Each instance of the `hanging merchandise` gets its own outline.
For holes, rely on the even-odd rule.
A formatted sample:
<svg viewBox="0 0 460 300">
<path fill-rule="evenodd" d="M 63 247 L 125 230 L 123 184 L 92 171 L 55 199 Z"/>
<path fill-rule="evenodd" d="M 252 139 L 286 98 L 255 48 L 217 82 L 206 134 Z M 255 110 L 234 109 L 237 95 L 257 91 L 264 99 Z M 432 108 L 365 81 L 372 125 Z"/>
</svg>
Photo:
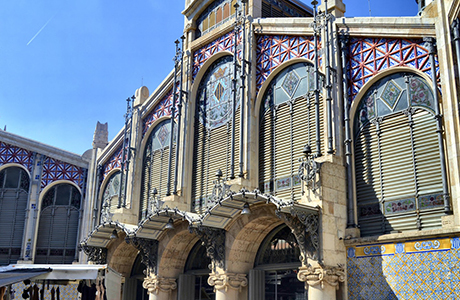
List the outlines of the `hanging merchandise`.
<svg viewBox="0 0 460 300">
<path fill-rule="evenodd" d="M 0 299 L 3 299 L 6 289 L 6 287 L 2 286 L 4 287 L 0 287 Z"/>
<path fill-rule="evenodd" d="M 51 290 L 51 300 L 56 300 L 55 297 L 55 290 L 54 286 Z"/>
<path fill-rule="evenodd" d="M 56 292 L 56 300 L 60 300 L 60 289 L 61 288 L 57 287 Z"/>
<path fill-rule="evenodd" d="M 39 289 L 36 283 L 32 288 L 31 299 L 32 300 L 39 300 Z"/>
<path fill-rule="evenodd" d="M 82 294 L 81 299 L 82 300 L 95 300 L 96 298 L 96 291 L 97 293 L 96 285 L 93 283 L 92 282 L 91 287 L 87 285 L 85 281 L 83 280 L 81 281 L 80 281 L 77 291 Z"/>
</svg>

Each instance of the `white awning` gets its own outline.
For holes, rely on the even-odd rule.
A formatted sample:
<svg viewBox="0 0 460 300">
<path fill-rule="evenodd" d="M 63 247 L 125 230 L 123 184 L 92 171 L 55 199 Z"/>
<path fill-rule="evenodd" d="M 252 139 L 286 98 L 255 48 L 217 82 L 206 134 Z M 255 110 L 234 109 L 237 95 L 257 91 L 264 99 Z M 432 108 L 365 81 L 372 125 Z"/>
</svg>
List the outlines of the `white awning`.
<svg viewBox="0 0 460 300">
<path fill-rule="evenodd" d="M 12 264 L 5 267 L 0 267 L 0 286 L 4 286 L 10 284 L 22 281 L 26 279 L 37 280 L 72 280 L 93 279 L 97 279 L 100 270 L 106 270 L 107 265 L 76 264 Z"/>
</svg>

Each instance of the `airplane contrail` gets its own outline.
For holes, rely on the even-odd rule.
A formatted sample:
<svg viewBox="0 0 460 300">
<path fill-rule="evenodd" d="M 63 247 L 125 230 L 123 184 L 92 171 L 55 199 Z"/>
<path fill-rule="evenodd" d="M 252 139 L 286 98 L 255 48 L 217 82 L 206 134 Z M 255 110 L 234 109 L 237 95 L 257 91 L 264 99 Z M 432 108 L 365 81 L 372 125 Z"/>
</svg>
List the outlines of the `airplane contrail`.
<svg viewBox="0 0 460 300">
<path fill-rule="evenodd" d="M 27 44 L 26 46 L 28 46 L 41 32 L 48 24 L 55 16 L 56 14 L 52 16 L 43 26 L 31 39 Z"/>
</svg>

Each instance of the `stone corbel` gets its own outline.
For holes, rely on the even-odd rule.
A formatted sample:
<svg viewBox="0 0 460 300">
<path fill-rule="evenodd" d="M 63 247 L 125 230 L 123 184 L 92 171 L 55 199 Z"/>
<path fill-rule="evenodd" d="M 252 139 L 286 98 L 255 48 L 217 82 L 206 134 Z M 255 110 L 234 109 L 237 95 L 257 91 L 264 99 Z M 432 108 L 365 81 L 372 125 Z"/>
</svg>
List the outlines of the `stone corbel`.
<svg viewBox="0 0 460 300">
<path fill-rule="evenodd" d="M 329 284 L 329 285 L 338 289 L 339 287 L 339 283 L 345 281 L 345 272 L 343 268 L 339 266 L 335 267 L 322 266 L 305 266 L 299 268 L 299 271 L 297 275 L 299 281 L 304 282 L 310 286 L 316 286 L 320 285 L 323 289 L 325 284 Z"/>
<path fill-rule="evenodd" d="M 107 262 L 107 248 L 97 247 L 90 246 L 85 243 L 80 245 L 80 249 L 88 256 L 88 260 L 95 263 L 96 264 L 106 264 Z"/>
<path fill-rule="evenodd" d="M 247 286 L 248 282 L 245 274 L 228 273 L 222 274 L 211 273 L 208 279 L 208 284 L 214 287 L 214 290 L 222 290 L 226 291 L 230 288 L 241 292 L 242 288 Z"/>
<path fill-rule="evenodd" d="M 170 293 L 177 288 L 176 278 L 168 278 L 159 276 L 155 274 L 151 274 L 151 275 L 145 278 L 143 284 L 144 289 L 148 290 L 148 294 L 158 294 L 161 290 L 161 292 Z"/>
</svg>

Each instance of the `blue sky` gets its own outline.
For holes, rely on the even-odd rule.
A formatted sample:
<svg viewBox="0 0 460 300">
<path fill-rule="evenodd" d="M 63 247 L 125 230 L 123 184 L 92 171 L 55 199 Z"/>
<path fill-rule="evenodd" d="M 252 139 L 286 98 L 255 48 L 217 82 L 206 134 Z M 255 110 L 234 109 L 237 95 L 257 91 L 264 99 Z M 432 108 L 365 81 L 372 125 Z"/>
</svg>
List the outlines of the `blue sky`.
<svg viewBox="0 0 460 300">
<path fill-rule="evenodd" d="M 123 126 L 126 107 L 126 98 L 134 94 L 135 90 L 145 84 L 152 92 L 173 68 L 174 41 L 181 36 L 183 29 L 183 18 L 181 14 L 186 0 L 138 0 L 134 1 L 106 0 L 31 0 L 0 1 L 0 129 L 6 127 L 7 131 L 69 151 L 80 154 L 91 148 L 92 138 L 97 121 L 109 123 L 109 139 L 113 138 Z M 370 0 L 372 16 L 414 16 L 417 12 L 416 0 Z M 344 1 L 347 6 L 346 16 L 369 16 L 369 0 Z"/>
</svg>

